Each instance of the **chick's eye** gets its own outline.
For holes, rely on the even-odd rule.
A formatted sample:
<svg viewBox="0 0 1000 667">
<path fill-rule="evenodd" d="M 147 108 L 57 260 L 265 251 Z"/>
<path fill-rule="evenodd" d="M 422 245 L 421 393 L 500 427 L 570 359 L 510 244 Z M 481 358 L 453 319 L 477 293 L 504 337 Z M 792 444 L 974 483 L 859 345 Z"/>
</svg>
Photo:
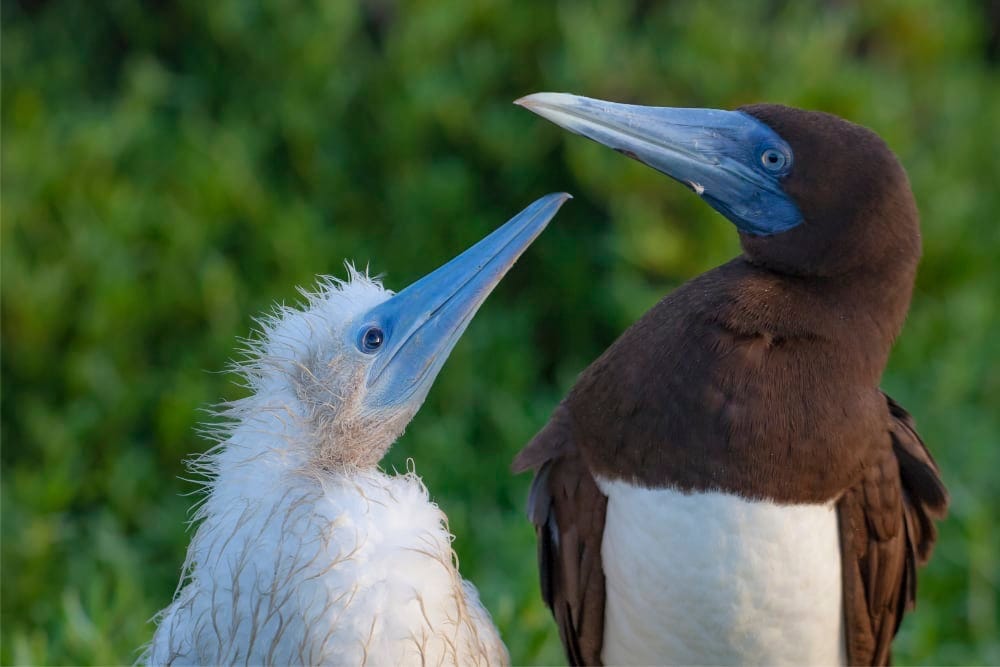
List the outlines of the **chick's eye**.
<svg viewBox="0 0 1000 667">
<path fill-rule="evenodd" d="M 374 352 L 380 348 L 384 341 L 384 332 L 378 326 L 371 326 L 364 329 L 360 336 L 359 345 L 362 351 L 368 353 Z"/>
<path fill-rule="evenodd" d="M 778 150 L 773 148 L 769 148 L 764 150 L 761 154 L 761 162 L 765 169 L 772 172 L 777 172 L 783 169 L 786 165 L 788 160 L 785 154 Z"/>
</svg>

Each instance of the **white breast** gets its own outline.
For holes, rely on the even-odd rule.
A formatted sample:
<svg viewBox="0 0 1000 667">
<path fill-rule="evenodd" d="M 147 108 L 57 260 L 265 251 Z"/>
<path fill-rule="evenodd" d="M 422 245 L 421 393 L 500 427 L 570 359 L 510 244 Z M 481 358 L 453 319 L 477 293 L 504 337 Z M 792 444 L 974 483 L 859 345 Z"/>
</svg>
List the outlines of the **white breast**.
<svg viewBox="0 0 1000 667">
<path fill-rule="evenodd" d="M 156 664 L 342 664 L 347 665 L 454 664 L 487 665 L 508 663 L 506 650 L 473 587 L 459 577 L 444 514 L 429 500 L 427 490 L 415 475 L 389 476 L 373 470 L 348 475 L 276 469 L 264 474 L 256 463 L 247 466 L 245 479 L 234 470 L 216 482 L 188 554 L 187 577 L 172 604 L 160 614 L 157 632 L 141 661 Z"/>
<path fill-rule="evenodd" d="M 778 505 L 768 502 L 753 502 L 719 492 L 687 494 L 678 491 L 642 489 L 620 481 L 598 481 L 608 500 L 602 554 L 607 590 L 603 655 L 604 664 L 748 664 L 845 665 L 839 534 L 834 505 Z"/>
</svg>

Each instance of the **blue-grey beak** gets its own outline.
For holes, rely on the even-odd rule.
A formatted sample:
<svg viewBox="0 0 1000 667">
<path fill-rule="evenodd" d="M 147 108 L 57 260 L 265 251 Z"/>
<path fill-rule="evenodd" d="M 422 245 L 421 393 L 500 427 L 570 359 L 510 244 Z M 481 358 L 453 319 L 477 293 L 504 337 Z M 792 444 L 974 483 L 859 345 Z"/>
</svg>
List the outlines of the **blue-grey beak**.
<svg viewBox="0 0 1000 667">
<path fill-rule="evenodd" d="M 640 106 L 615 103 L 562 93 L 538 93 L 518 99 L 516 103 L 564 128 L 610 147 L 662 172 L 686 185 L 745 232 L 753 234 L 771 234 L 790 229 L 802 221 L 797 207 L 781 188 L 780 180 L 791 169 L 792 151 L 786 142 L 765 124 L 750 115 L 738 111 Z"/>
<path fill-rule="evenodd" d="M 356 345 L 363 352 L 377 355 L 368 372 L 367 383 L 369 391 L 378 405 L 389 406 L 407 403 L 414 399 L 422 401 L 441 367 L 480 306 L 520 256 L 541 232 L 570 195 L 559 192 L 540 198 L 512 219 L 460 255 L 374 308 L 358 321 Z"/>
</svg>

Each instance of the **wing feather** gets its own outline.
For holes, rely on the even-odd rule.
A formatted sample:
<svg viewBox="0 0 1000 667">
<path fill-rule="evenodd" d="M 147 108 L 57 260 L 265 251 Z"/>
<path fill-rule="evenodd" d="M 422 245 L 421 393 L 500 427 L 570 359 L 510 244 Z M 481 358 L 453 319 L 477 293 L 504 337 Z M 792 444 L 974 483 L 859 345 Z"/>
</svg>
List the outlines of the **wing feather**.
<svg viewBox="0 0 1000 667">
<path fill-rule="evenodd" d="M 571 416 L 566 406 L 559 406 L 548 423 L 518 455 L 513 466 L 515 473 L 531 469 L 536 470 L 529 497 L 528 515 L 536 529 L 538 540 L 538 561 L 542 596 L 555 617 L 568 661 L 574 665 L 600 665 L 603 642 L 605 587 L 601 558 L 601 548 L 607 499 L 600 491 L 590 471 L 573 442 Z"/>
<path fill-rule="evenodd" d="M 936 538 L 935 520 L 942 518 L 947 510 L 948 497 L 935 462 L 917 433 L 911 416 L 891 398 L 886 396 L 892 446 L 877 463 L 866 468 L 864 478 L 844 494 L 838 503 L 841 532 L 848 662 L 854 664 L 887 665 L 891 660 L 891 643 L 904 614 L 914 606 L 916 598 L 916 568 L 927 561 Z"/>
</svg>

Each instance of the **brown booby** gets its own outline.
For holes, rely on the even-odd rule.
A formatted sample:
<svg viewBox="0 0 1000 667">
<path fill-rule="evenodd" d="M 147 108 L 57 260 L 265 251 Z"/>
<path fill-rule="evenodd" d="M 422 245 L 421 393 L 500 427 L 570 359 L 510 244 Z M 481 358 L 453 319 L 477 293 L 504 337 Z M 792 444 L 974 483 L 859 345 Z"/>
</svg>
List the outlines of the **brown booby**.
<svg viewBox="0 0 1000 667">
<path fill-rule="evenodd" d="M 514 471 L 535 470 L 528 511 L 536 527 L 542 595 L 555 616 L 568 658 L 573 664 L 887 664 L 901 617 L 916 601 L 916 568 L 928 558 L 949 499 L 938 470 L 907 412 L 878 388 L 891 346 L 906 317 L 920 253 L 919 214 L 903 167 L 876 133 L 830 114 L 762 103 L 732 111 L 624 105 L 564 94 L 540 93 L 517 102 L 558 125 L 613 148 L 682 182 L 738 227 L 743 254 L 693 279 L 663 298 L 586 369 L 548 422 L 515 459 Z"/>
</svg>

